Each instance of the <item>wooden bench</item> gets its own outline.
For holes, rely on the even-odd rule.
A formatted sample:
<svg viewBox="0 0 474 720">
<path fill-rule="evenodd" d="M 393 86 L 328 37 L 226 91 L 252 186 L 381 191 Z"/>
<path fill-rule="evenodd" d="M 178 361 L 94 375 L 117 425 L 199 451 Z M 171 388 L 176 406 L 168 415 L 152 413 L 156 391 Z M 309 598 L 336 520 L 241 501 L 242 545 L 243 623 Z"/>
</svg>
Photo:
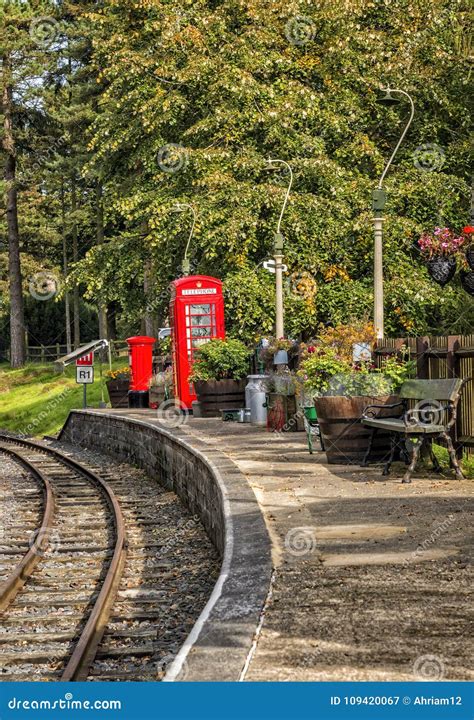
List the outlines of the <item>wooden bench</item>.
<svg viewBox="0 0 474 720">
<path fill-rule="evenodd" d="M 450 431 L 456 421 L 457 406 L 464 386 L 471 379 L 415 380 L 409 380 L 404 382 L 399 392 L 401 402 L 390 405 L 371 405 L 365 408 L 361 422 L 375 431 L 380 430 L 388 431 L 391 436 L 391 448 L 389 457 L 382 474 L 387 475 L 390 470 L 396 448 L 404 450 L 407 445 L 411 448 L 411 460 L 402 482 L 407 483 L 411 482 L 411 475 L 415 469 L 422 447 L 427 446 L 435 471 L 440 472 L 440 466 L 433 453 L 432 441 L 439 438 L 445 441 L 457 479 L 463 479 L 450 434 Z M 382 408 L 399 408 L 400 412 L 398 417 L 376 418 L 378 410 Z M 414 401 L 414 407 L 409 408 L 409 401 Z M 368 450 L 369 455 L 373 435 Z M 405 445 L 402 449 L 402 439 Z"/>
</svg>

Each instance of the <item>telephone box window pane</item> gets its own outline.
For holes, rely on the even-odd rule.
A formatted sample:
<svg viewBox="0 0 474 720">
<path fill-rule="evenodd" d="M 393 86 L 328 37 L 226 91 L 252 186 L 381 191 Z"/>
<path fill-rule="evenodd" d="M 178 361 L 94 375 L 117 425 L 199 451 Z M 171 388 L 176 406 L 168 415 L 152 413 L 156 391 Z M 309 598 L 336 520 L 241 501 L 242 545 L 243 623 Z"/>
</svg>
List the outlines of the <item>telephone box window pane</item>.
<svg viewBox="0 0 474 720">
<path fill-rule="evenodd" d="M 210 330 L 212 329 L 209 327 L 196 327 L 191 330 L 192 337 L 205 337 L 210 339 L 211 337 Z"/>
<path fill-rule="evenodd" d="M 211 316 L 209 315 L 198 315 L 200 316 L 195 316 L 191 317 L 191 325 L 194 326 L 210 326 L 211 322 Z"/>
<path fill-rule="evenodd" d="M 209 338 L 201 338 L 199 339 L 194 339 L 192 340 L 192 344 L 193 348 L 195 348 L 199 347 L 208 342 Z"/>
<path fill-rule="evenodd" d="M 194 304 L 190 306 L 187 306 L 187 308 L 190 307 L 191 314 L 194 315 L 209 315 L 211 311 L 211 304 L 202 304 L 196 305 Z M 215 307 L 213 303 L 212 305 L 213 309 Z"/>
</svg>

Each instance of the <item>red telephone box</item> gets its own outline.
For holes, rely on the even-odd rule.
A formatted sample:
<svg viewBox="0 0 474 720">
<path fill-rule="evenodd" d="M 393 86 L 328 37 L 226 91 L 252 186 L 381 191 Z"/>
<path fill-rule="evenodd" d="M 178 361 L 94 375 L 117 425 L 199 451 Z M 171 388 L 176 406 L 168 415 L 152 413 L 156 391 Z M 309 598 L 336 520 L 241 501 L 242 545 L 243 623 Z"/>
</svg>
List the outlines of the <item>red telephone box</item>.
<svg viewBox="0 0 474 720">
<path fill-rule="evenodd" d="M 216 278 L 196 275 L 184 277 L 172 282 L 171 287 L 170 318 L 172 330 L 172 348 L 175 396 L 179 398 L 183 408 L 191 409 L 193 400 L 197 400 L 193 385 L 188 380 L 196 349 L 213 338 L 225 338 L 224 313 L 224 306 L 222 292 L 222 282 Z"/>
<path fill-rule="evenodd" d="M 128 397 L 129 407 L 134 408 L 147 408 L 149 405 L 149 384 L 152 374 L 152 352 L 155 338 L 146 336 L 136 336 L 127 338 L 129 349 L 130 383 Z"/>
</svg>

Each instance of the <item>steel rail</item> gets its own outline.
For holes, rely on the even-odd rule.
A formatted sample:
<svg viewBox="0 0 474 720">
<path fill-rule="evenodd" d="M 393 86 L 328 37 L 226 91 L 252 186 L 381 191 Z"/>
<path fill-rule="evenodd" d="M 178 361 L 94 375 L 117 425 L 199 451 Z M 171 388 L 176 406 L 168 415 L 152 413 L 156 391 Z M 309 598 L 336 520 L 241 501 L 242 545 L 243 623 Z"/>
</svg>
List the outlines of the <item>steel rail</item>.
<svg viewBox="0 0 474 720">
<path fill-rule="evenodd" d="M 109 485 L 93 472 L 65 454 L 55 449 L 47 447 L 37 442 L 4 435 L 0 433 L 0 441 L 20 445 L 54 457 L 60 462 L 100 486 L 103 491 L 113 515 L 115 528 L 116 540 L 113 555 L 101 589 L 84 628 L 77 642 L 70 658 L 61 676 L 60 681 L 80 681 L 85 679 L 105 630 L 116 594 L 124 566 L 126 549 L 126 536 L 124 519 L 118 500 Z"/>
<path fill-rule="evenodd" d="M 43 490 L 44 504 L 42 521 L 39 529 L 35 531 L 35 537 L 29 549 L 14 568 L 5 581 L 0 584 L 0 612 L 4 612 L 12 602 L 34 570 L 41 559 L 43 551 L 48 547 L 50 530 L 51 531 L 55 507 L 54 494 L 48 476 L 33 466 L 20 453 L 0 445 L 0 450 L 13 458 L 40 482 Z"/>
</svg>

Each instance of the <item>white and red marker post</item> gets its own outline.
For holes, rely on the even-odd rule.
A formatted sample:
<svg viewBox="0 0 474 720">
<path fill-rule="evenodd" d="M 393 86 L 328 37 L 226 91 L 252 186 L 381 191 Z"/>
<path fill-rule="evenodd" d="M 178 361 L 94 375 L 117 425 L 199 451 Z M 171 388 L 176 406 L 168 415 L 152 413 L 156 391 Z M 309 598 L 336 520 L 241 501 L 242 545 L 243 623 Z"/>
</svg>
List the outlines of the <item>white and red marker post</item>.
<svg viewBox="0 0 474 720">
<path fill-rule="evenodd" d="M 94 382 L 94 369 L 93 365 L 94 361 L 94 352 L 92 351 L 76 359 L 76 383 L 83 384 L 83 408 L 87 409 L 87 384 L 90 384 Z"/>
</svg>

